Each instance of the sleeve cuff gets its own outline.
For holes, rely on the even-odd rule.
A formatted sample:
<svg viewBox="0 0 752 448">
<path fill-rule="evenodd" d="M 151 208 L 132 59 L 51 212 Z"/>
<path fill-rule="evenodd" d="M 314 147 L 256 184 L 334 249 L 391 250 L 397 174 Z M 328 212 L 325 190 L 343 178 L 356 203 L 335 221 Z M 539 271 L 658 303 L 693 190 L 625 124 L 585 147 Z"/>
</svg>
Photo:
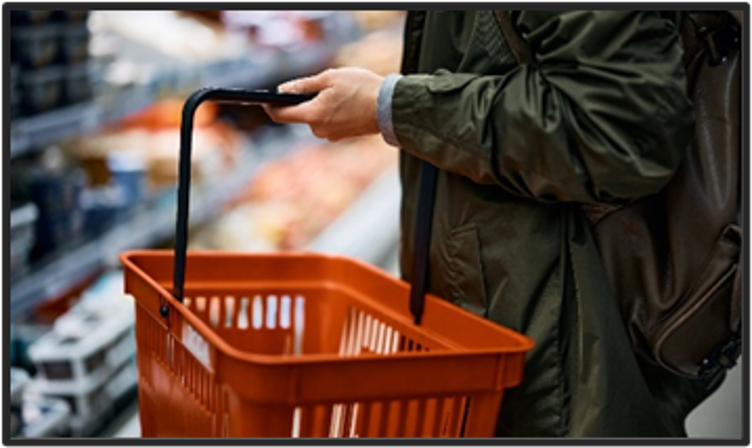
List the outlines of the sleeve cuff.
<svg viewBox="0 0 752 448">
<path fill-rule="evenodd" d="M 392 116 L 392 98 L 397 81 L 403 77 L 399 74 L 389 74 L 384 80 L 379 92 L 377 104 L 377 117 L 379 129 L 386 143 L 392 146 L 398 147 L 400 146 L 394 131 Z"/>
</svg>

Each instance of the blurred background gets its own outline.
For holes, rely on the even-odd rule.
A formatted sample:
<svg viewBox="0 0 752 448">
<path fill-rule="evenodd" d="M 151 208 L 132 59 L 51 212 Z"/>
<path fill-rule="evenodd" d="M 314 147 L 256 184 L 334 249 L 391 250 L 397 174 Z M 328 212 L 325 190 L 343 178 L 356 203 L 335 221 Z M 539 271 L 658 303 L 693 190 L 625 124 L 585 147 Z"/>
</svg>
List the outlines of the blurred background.
<svg viewBox="0 0 752 448">
<path fill-rule="evenodd" d="M 10 272 L 11 398 L 11 437 L 139 437 L 132 299 L 124 295 L 118 254 L 128 249 L 173 248 L 180 115 L 184 98 L 203 85 L 272 89 L 281 82 L 337 66 L 361 66 L 384 75 L 400 71 L 403 11 L 118 11 L 11 11 L 10 104 L 10 205 Z M 204 104 L 198 111 L 194 133 L 190 248 L 264 252 L 294 250 L 311 250 L 355 256 L 397 275 L 398 217 L 400 194 L 397 172 L 398 152 L 376 136 L 332 144 L 314 138 L 307 127 L 274 125 L 260 108 Z M 735 369 L 720 391 L 690 417 L 687 427 L 692 437 L 741 437 L 741 369 Z"/>
</svg>

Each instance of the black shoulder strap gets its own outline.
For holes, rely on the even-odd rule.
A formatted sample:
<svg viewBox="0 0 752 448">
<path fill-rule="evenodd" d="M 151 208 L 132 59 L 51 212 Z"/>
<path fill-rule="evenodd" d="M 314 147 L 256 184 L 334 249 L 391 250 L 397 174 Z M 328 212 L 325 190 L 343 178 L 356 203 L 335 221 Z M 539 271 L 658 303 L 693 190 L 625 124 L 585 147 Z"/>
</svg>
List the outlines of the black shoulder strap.
<svg viewBox="0 0 752 448">
<path fill-rule="evenodd" d="M 410 309 L 416 325 L 420 325 L 424 307 L 424 297 L 426 292 L 429 258 L 429 253 L 435 198 L 438 169 L 430 163 L 423 161 L 421 165 L 419 200 L 415 231 L 415 241 L 413 257 L 413 263 L 410 298 Z"/>
</svg>

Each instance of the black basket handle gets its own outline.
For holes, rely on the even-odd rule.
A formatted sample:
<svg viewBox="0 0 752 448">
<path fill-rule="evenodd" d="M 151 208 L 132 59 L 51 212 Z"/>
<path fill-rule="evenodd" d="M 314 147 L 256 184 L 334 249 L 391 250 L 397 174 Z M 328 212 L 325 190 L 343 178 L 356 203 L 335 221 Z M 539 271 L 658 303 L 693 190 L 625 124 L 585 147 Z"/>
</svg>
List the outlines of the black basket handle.
<svg viewBox="0 0 752 448">
<path fill-rule="evenodd" d="M 191 164 L 193 119 L 196 111 L 203 102 L 208 101 L 246 105 L 270 104 L 275 105 L 295 105 L 312 99 L 316 94 L 292 94 L 231 88 L 208 87 L 193 93 L 186 101 L 183 108 L 181 124 L 176 237 L 174 264 L 173 294 L 178 301 L 183 302 L 187 249 Z M 414 249 L 413 278 L 411 282 L 410 301 L 410 310 L 416 325 L 420 325 L 423 312 L 427 281 L 428 263 L 437 173 L 437 168 L 424 162 L 421 171 L 420 201 L 417 220 L 416 243 Z"/>
<path fill-rule="evenodd" d="M 173 293 L 175 298 L 182 303 L 183 299 L 187 249 L 189 206 L 191 171 L 193 119 L 196 111 L 201 104 L 207 101 L 245 105 L 259 105 L 263 104 L 280 105 L 295 105 L 312 99 L 316 94 L 293 94 L 231 88 L 206 87 L 193 93 L 185 102 L 182 113 L 180 139 L 178 198 L 174 268 Z"/>
</svg>

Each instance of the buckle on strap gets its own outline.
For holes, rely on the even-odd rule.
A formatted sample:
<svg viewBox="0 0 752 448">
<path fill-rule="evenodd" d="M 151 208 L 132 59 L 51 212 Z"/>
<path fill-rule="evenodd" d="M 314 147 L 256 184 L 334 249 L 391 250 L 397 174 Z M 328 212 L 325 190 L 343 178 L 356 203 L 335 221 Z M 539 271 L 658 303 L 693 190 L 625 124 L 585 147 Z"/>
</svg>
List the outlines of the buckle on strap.
<svg viewBox="0 0 752 448">
<path fill-rule="evenodd" d="M 702 364 L 699 370 L 699 376 L 710 380 L 708 386 L 710 388 L 715 385 L 721 376 L 720 374 L 736 366 L 737 361 L 741 354 L 742 345 L 741 336 L 741 331 L 737 331 L 729 341 L 715 349 L 710 355 L 703 359 Z"/>
</svg>

